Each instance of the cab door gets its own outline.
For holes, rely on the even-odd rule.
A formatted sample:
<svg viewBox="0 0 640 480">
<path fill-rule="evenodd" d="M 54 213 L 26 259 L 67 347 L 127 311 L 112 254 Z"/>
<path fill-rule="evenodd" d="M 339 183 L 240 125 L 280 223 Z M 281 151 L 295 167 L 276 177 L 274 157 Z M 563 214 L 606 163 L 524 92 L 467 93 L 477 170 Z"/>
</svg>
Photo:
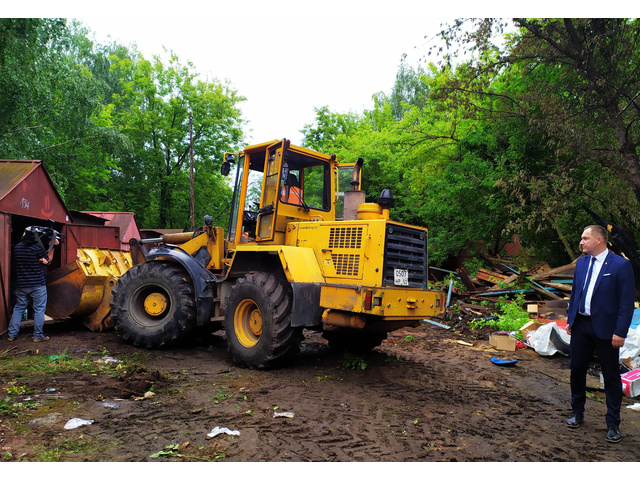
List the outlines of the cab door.
<svg viewBox="0 0 640 480">
<path fill-rule="evenodd" d="M 286 140 L 268 146 L 265 156 L 264 177 L 261 205 L 257 221 L 256 240 L 261 241 L 266 241 L 273 240 L 275 231 L 275 225 L 277 213 L 281 166 L 286 152 Z"/>
</svg>

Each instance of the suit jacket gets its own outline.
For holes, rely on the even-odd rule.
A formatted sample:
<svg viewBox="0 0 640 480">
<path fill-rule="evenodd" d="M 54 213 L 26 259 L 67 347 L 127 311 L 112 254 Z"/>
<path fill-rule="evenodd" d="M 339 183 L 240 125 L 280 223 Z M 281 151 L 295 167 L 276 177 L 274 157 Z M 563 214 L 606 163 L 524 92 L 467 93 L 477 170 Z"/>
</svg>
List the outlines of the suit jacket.
<svg viewBox="0 0 640 480">
<path fill-rule="evenodd" d="M 632 319 L 634 307 L 635 287 L 633 270 L 629 261 L 609 251 L 596 280 L 591 301 L 591 319 L 595 334 L 602 339 L 611 339 L 614 334 L 621 337 L 626 337 Z M 588 271 L 590 259 L 589 254 L 578 259 L 574 275 L 568 310 L 568 326 L 571 328 L 578 312 L 580 295 L 583 289 Z"/>
</svg>

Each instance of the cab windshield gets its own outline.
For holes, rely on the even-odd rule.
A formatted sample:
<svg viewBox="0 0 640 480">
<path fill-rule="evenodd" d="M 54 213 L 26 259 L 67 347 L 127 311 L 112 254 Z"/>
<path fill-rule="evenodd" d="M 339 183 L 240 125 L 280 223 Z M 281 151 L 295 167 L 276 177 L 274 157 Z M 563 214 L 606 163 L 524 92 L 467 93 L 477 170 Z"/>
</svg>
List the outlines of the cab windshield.
<svg viewBox="0 0 640 480">
<path fill-rule="evenodd" d="M 330 169 L 328 163 L 293 151 L 287 151 L 282 167 L 280 186 L 280 201 L 286 204 L 301 206 L 305 211 L 312 210 L 330 211 L 331 207 L 330 200 Z"/>
</svg>

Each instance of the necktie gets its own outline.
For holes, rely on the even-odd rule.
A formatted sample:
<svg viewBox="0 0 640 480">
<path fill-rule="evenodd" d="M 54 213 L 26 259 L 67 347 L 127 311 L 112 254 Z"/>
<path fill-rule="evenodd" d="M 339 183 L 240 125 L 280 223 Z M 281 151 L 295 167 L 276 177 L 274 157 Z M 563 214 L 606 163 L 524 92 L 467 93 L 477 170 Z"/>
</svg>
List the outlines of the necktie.
<svg viewBox="0 0 640 480">
<path fill-rule="evenodd" d="M 580 300 L 579 313 L 584 314 L 585 312 L 585 304 L 586 294 L 589 287 L 595 261 L 595 257 L 591 256 L 590 265 L 588 272 L 587 278 L 581 293 Z"/>
</svg>

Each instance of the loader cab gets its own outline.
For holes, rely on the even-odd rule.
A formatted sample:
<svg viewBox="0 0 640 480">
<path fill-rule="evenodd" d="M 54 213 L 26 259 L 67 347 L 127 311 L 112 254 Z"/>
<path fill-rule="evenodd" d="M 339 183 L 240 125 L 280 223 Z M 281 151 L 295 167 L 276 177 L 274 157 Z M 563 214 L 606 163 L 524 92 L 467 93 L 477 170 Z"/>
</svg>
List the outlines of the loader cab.
<svg viewBox="0 0 640 480">
<path fill-rule="evenodd" d="M 285 140 L 248 147 L 240 154 L 226 154 L 222 172 L 230 173 L 235 165 L 234 190 L 228 235 L 228 241 L 234 243 L 254 242 L 272 244 L 284 244 L 287 223 L 301 221 L 326 221 L 335 219 L 334 201 L 335 189 L 333 179 L 336 158 L 291 145 Z"/>
</svg>

